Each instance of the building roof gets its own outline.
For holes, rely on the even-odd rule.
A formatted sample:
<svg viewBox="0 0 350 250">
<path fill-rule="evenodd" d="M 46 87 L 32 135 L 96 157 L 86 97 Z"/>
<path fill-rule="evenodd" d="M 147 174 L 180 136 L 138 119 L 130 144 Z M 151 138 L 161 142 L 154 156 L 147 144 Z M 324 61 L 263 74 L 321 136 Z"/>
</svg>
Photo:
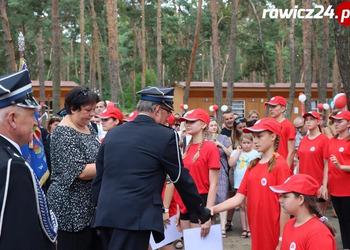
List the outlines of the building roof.
<svg viewBox="0 0 350 250">
<path fill-rule="evenodd" d="M 60 81 L 60 86 L 63 87 L 72 87 L 79 86 L 78 84 L 73 81 Z M 39 86 L 39 81 L 37 80 L 31 80 L 32 84 L 32 86 Z M 52 81 L 45 81 L 45 87 L 52 87 Z"/>
<path fill-rule="evenodd" d="M 235 82 L 234 84 L 234 88 L 266 88 L 264 83 L 258 82 Z M 204 82 L 192 81 L 190 86 L 192 87 L 205 88 L 210 88 L 214 87 L 214 82 Z M 290 83 L 276 83 L 272 85 L 270 85 L 270 88 L 290 88 Z M 303 83 L 296 83 L 296 88 L 305 88 L 305 84 Z M 176 84 L 181 87 L 185 87 L 186 83 L 187 82 L 180 82 Z M 312 83 L 311 87 L 313 88 L 317 88 L 317 83 Z M 327 83 L 327 88 L 332 88 L 332 83 Z M 227 86 L 227 82 L 223 82 L 222 85 L 225 89 Z"/>
</svg>

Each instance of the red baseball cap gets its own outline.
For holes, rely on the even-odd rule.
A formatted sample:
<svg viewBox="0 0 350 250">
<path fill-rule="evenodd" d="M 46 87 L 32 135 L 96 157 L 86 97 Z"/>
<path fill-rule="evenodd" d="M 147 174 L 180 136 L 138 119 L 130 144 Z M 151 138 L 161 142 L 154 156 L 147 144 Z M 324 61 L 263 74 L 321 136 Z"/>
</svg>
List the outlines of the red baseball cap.
<svg viewBox="0 0 350 250">
<path fill-rule="evenodd" d="M 125 120 L 127 122 L 133 121 L 136 117 L 137 117 L 138 113 L 135 109 L 135 111 L 131 112 Z"/>
<path fill-rule="evenodd" d="M 285 193 L 294 192 L 306 195 L 310 195 L 317 196 L 320 185 L 312 176 L 305 174 L 295 174 L 297 175 L 293 175 L 286 180 L 283 184 L 269 187 L 273 192 L 278 193 Z"/>
<path fill-rule="evenodd" d="M 265 131 L 267 130 L 280 136 L 281 132 L 281 125 L 278 121 L 274 119 L 269 117 L 270 118 L 263 118 L 259 120 L 251 127 L 244 128 L 243 131 L 245 133 L 260 132 Z"/>
<path fill-rule="evenodd" d="M 314 118 L 318 120 L 322 119 L 321 118 L 319 113 L 315 111 L 310 111 L 306 113 L 303 115 L 304 120 L 307 116 L 312 116 Z"/>
<path fill-rule="evenodd" d="M 275 106 L 278 105 L 287 106 L 287 104 L 286 99 L 281 96 L 277 96 L 273 97 L 269 100 L 271 101 L 265 102 L 265 104 L 263 105 L 268 106 L 266 105 L 271 105 Z"/>
<path fill-rule="evenodd" d="M 107 106 L 107 107 L 98 117 L 102 119 L 108 119 L 112 117 L 117 119 L 121 121 L 123 120 L 123 115 L 121 111 L 117 108 L 113 106 Z"/>
<path fill-rule="evenodd" d="M 334 120 L 339 120 L 344 119 L 350 122 L 350 111 L 342 111 L 338 112 L 335 116 L 330 116 L 329 119 Z"/>
<path fill-rule="evenodd" d="M 171 115 L 169 116 L 167 121 L 171 126 L 174 125 L 175 121 L 175 116 L 173 114 L 169 114 Z"/>
<path fill-rule="evenodd" d="M 186 121 L 193 121 L 200 120 L 209 125 L 210 119 L 208 112 L 203 109 L 198 108 L 198 109 L 191 110 L 187 112 L 184 116 L 184 117 L 179 118 L 180 123 L 181 122 Z"/>
</svg>

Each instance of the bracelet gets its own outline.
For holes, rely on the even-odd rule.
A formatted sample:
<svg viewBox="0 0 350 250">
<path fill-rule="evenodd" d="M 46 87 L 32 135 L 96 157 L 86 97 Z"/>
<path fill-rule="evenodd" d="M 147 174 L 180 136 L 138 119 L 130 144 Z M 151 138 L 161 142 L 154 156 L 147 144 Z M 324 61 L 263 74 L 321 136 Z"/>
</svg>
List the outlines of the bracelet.
<svg viewBox="0 0 350 250">
<path fill-rule="evenodd" d="M 163 208 L 163 213 L 169 213 L 169 209 L 167 208 Z"/>
<path fill-rule="evenodd" d="M 279 237 L 279 242 L 282 242 L 282 236 Z"/>
</svg>

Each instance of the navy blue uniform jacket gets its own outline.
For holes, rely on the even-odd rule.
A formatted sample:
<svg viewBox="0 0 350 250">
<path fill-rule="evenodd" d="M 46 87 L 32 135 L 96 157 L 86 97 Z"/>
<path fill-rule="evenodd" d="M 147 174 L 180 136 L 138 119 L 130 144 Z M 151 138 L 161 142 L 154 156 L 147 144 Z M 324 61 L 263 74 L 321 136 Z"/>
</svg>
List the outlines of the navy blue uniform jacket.
<svg viewBox="0 0 350 250">
<path fill-rule="evenodd" d="M 175 186 L 179 192 L 188 210 L 197 213 L 204 212 L 204 205 L 193 180 L 183 165 L 180 151 L 176 141 L 177 135 L 173 129 L 157 124 L 151 117 L 140 114 L 132 121 L 112 129 L 105 138 L 98 153 L 96 164 L 97 173 L 92 185 L 93 199 L 97 207 L 93 227 L 107 227 L 128 230 L 147 230 L 152 231 L 155 241 L 159 243 L 164 237 L 164 230 L 162 216 L 162 201 L 161 196 L 166 174 L 173 180 L 177 179 L 180 165 L 181 176 Z"/>
<path fill-rule="evenodd" d="M 37 209 L 36 196 L 30 171 L 26 165 L 24 160 L 19 151 L 6 139 L 0 136 L 0 207 L 3 217 L 0 216 L 0 226 L 1 230 L 0 245 L 1 250 L 51 250 L 55 249 L 55 244 L 51 242 L 45 234 L 41 226 Z M 13 159 L 10 163 L 9 184 L 6 190 L 6 179 L 8 172 L 9 159 Z"/>
</svg>

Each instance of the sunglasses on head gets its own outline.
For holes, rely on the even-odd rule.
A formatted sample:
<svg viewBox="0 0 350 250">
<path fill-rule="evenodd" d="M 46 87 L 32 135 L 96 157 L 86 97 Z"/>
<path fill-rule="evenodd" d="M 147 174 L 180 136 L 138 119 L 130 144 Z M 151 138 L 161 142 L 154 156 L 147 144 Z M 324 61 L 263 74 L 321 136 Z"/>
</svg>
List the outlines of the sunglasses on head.
<svg viewBox="0 0 350 250">
<path fill-rule="evenodd" d="M 84 89 L 83 89 L 79 92 L 81 93 L 85 96 L 89 94 L 91 91 L 92 90 L 86 88 Z"/>
<path fill-rule="evenodd" d="M 245 123 L 246 121 L 247 120 L 243 117 L 238 117 L 234 120 L 234 124 L 237 125 L 240 123 Z"/>
</svg>

